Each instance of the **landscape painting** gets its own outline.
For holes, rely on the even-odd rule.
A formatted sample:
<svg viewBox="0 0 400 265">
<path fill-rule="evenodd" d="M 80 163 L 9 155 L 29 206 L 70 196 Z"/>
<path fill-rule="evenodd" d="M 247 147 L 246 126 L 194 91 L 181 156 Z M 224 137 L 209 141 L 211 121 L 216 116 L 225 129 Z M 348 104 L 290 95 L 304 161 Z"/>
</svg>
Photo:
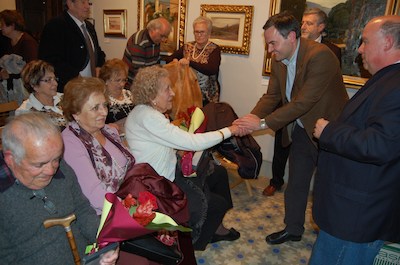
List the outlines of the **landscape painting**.
<svg viewBox="0 0 400 265">
<path fill-rule="evenodd" d="M 222 52 L 237 54 L 249 54 L 250 50 L 250 42 L 253 11 L 253 6 L 220 5 L 201 5 L 201 14 L 211 19 L 213 24 L 210 40 L 219 45 Z"/>
</svg>

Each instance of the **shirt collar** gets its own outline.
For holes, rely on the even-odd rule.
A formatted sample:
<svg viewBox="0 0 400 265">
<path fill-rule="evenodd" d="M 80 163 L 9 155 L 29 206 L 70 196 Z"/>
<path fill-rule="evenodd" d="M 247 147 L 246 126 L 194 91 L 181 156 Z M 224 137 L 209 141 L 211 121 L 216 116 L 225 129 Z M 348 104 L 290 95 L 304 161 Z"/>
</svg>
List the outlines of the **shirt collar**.
<svg viewBox="0 0 400 265">
<path fill-rule="evenodd" d="M 282 60 L 282 63 L 286 65 L 286 66 L 295 64 L 297 59 L 299 49 L 300 45 L 300 38 L 298 38 L 297 41 L 297 46 L 294 53 L 290 59 L 286 59 Z"/>
<path fill-rule="evenodd" d="M 316 39 L 315 38 L 315 42 L 321 43 L 322 39 L 322 35 L 318 35 L 320 36 Z"/>
</svg>

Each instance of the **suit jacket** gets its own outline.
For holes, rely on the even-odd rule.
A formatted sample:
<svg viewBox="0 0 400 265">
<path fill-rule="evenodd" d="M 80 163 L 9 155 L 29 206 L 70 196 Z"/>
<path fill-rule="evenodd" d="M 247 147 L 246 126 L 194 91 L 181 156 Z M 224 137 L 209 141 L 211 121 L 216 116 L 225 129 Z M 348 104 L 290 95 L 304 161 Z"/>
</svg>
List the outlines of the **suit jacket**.
<svg viewBox="0 0 400 265">
<path fill-rule="evenodd" d="M 314 219 L 320 228 L 330 234 L 341 239 L 354 242 L 371 242 L 379 239 L 395 242 L 400 242 L 400 94 L 400 62 L 380 70 L 351 99 L 336 122 L 330 122 L 323 131 L 319 141 L 321 151 L 318 161 L 318 169 L 314 187 L 314 200 L 313 211 Z"/>
<path fill-rule="evenodd" d="M 292 90 L 290 103 L 286 98 L 286 82 L 287 68 L 283 63 L 272 60 L 272 69 L 267 92 L 262 96 L 251 113 L 255 114 L 261 118 L 265 118 L 268 127 L 275 131 L 284 127 L 282 145 L 287 146 L 290 142 L 286 126 L 298 119 L 300 119 L 310 139 L 313 139 L 312 133 L 317 119 L 323 117 L 329 120 L 337 118 L 348 98 L 343 82 L 341 70 L 337 59 L 328 47 L 317 42 L 301 38 L 300 45 L 296 62 L 296 74 Z M 283 106 L 278 107 L 281 102 L 283 102 Z"/>
<path fill-rule="evenodd" d="M 341 49 L 337 46 L 324 38 L 322 38 L 321 41 L 321 43 L 326 45 L 335 55 L 338 59 L 341 66 Z"/>
<path fill-rule="evenodd" d="M 58 90 L 62 92 L 65 85 L 68 81 L 78 76 L 80 71 L 84 69 L 89 60 L 89 54 L 86 45 L 85 38 L 81 30 L 70 16 L 66 10 L 60 16 L 51 20 L 46 24 L 42 33 L 39 48 L 39 58 L 52 64 L 55 69 L 55 74 L 59 77 Z M 101 67 L 105 61 L 105 54 L 99 45 L 97 35 L 94 26 L 90 22 L 85 21 L 88 32 L 89 33 L 94 45 L 94 51 L 96 58 L 96 67 Z"/>
</svg>

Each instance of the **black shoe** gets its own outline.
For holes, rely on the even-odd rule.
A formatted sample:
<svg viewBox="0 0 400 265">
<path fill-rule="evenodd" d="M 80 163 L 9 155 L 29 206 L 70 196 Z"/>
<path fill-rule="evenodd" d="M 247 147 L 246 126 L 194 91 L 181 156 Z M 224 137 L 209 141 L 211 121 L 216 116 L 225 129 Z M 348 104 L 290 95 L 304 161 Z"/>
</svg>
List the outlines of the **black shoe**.
<svg viewBox="0 0 400 265">
<path fill-rule="evenodd" d="M 238 239 L 239 237 L 240 239 L 240 233 L 233 228 L 230 228 L 229 231 L 229 233 L 225 235 L 222 235 L 214 234 L 211 240 L 211 243 L 214 243 L 220 241 L 233 241 Z"/>
<path fill-rule="evenodd" d="M 293 235 L 289 234 L 286 230 L 284 230 L 274 233 L 271 234 L 266 237 L 266 242 L 269 244 L 273 245 L 277 244 L 281 244 L 288 241 L 299 241 L 302 239 L 302 235 Z"/>
</svg>

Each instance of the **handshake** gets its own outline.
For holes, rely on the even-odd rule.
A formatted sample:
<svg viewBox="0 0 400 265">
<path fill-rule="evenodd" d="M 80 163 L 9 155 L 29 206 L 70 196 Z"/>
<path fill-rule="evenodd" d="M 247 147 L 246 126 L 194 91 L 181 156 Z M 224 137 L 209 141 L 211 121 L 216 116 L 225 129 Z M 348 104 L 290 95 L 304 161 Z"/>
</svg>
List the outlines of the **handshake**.
<svg viewBox="0 0 400 265">
<path fill-rule="evenodd" d="M 242 136 L 249 134 L 257 130 L 263 129 L 267 129 L 268 128 L 265 123 L 262 123 L 262 120 L 257 116 L 253 114 L 248 114 L 244 116 L 235 120 L 229 128 L 232 134 L 232 135 L 241 137 Z"/>
</svg>

